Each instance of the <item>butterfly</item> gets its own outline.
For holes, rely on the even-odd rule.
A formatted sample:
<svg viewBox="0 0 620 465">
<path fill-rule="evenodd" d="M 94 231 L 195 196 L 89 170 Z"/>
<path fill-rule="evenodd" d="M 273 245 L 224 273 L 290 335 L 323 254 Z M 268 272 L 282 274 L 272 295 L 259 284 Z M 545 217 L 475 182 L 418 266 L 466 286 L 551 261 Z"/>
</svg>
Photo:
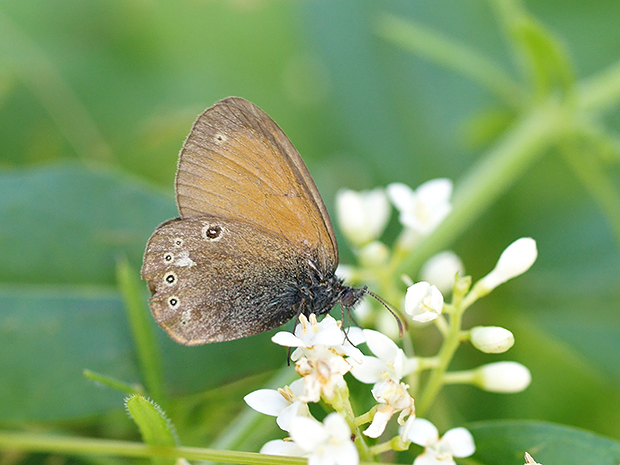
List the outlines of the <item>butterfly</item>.
<svg viewBox="0 0 620 465">
<path fill-rule="evenodd" d="M 326 314 L 339 302 L 343 309 L 353 308 L 369 290 L 347 286 L 335 273 L 339 258 L 336 239 L 328 212 L 302 158 L 279 126 L 257 106 L 242 98 L 230 97 L 217 102 L 198 117 L 180 153 L 175 183 L 176 200 L 180 217 L 162 223 L 148 240 L 141 273 L 152 295 L 148 302 L 155 320 L 176 342 L 190 346 L 247 337 L 275 328 L 300 315 Z"/>
</svg>

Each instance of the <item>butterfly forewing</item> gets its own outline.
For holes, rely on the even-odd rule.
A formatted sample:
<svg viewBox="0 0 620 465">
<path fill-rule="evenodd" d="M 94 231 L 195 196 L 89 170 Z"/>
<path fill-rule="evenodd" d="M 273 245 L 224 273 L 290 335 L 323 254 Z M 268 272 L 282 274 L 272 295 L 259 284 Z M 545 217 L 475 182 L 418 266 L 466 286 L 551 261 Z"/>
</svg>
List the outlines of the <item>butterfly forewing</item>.
<svg viewBox="0 0 620 465">
<path fill-rule="evenodd" d="M 176 181 L 177 204 L 182 218 L 198 217 L 207 214 L 234 221 L 238 221 L 264 229 L 297 246 L 301 245 L 317 252 L 319 264 L 324 270 L 333 271 L 338 261 L 338 252 L 331 222 L 317 189 L 300 156 L 278 125 L 259 108 L 243 99 L 231 97 L 218 102 L 199 117 L 185 143 L 180 155 Z"/>
<path fill-rule="evenodd" d="M 171 220 L 161 225 L 151 237 L 147 245 L 142 272 L 143 279 L 147 280 L 152 294 L 150 304 L 153 315 L 160 326 L 177 342 L 188 345 L 194 345 L 235 339 L 259 333 L 280 326 L 296 314 L 297 309 L 292 305 L 300 267 L 305 265 L 290 243 L 273 234 L 255 226 L 208 216 Z"/>
</svg>

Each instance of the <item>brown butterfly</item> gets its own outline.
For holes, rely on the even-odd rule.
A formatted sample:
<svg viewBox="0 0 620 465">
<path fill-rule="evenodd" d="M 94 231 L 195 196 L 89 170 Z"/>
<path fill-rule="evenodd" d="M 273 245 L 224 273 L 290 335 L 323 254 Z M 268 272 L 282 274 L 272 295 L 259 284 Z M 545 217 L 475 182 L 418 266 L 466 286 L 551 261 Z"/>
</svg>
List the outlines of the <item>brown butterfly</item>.
<svg viewBox="0 0 620 465">
<path fill-rule="evenodd" d="M 327 313 L 339 302 L 344 309 L 350 309 L 368 292 L 365 288 L 350 288 L 335 273 L 338 261 L 337 244 L 330 218 L 318 191 L 300 155 L 278 125 L 257 106 L 241 98 L 230 97 L 216 103 L 197 118 L 180 154 L 175 184 L 176 198 L 180 218 L 170 220 L 159 226 L 148 241 L 143 259 L 142 278 L 147 281 L 151 292 L 150 307 L 155 320 L 175 341 L 189 346 L 246 337 L 278 327 L 295 316 Z"/>
</svg>

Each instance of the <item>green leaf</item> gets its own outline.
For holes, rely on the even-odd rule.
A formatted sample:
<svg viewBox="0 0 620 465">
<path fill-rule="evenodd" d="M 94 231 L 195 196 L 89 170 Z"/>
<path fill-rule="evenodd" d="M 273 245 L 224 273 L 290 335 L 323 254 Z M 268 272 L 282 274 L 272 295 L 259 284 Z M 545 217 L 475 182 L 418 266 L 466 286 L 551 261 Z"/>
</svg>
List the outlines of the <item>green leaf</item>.
<svg viewBox="0 0 620 465">
<path fill-rule="evenodd" d="M 151 401 L 138 394 L 128 397 L 125 403 L 127 410 L 132 418 L 138 426 L 143 440 L 147 445 L 162 446 L 176 446 L 178 441 L 175 434 L 173 425 L 159 406 Z M 152 463 L 159 465 L 173 465 L 176 459 L 157 458 L 153 458 Z"/>
<path fill-rule="evenodd" d="M 545 97 L 554 92 L 559 91 L 564 95 L 571 93 L 575 83 L 575 75 L 570 57 L 561 40 L 553 34 L 530 14 L 526 12 L 521 1 L 517 0 L 495 2 L 497 9 L 511 39 L 511 43 L 517 52 L 517 59 L 529 78 L 534 92 L 539 99 Z"/>
<path fill-rule="evenodd" d="M 145 242 L 157 225 L 166 219 L 176 216 L 173 199 L 126 175 L 101 169 L 93 169 L 77 164 L 67 164 L 22 171 L 6 171 L 0 174 L 0 247 L 3 257 L 3 265 L 0 269 L 0 284 L 79 284 L 116 285 L 116 257 L 125 254 L 131 264 L 140 264 Z"/>
<path fill-rule="evenodd" d="M 139 264 L 146 240 L 159 223 L 175 215 L 174 201 L 134 178 L 112 172 L 68 164 L 32 170 L 8 171 L 0 174 L 0 245 L 3 264 L 0 270 L 0 370 L 3 374 L 0 386 L 0 421 L 53 420 L 88 416 L 119 407 L 123 394 L 96 385 L 81 375 L 85 368 L 129 384 L 144 383 L 137 366 L 134 344 L 120 292 L 114 287 L 116 258 L 122 253 L 133 263 Z M 157 326 L 151 317 L 145 319 L 149 331 L 157 333 L 157 344 L 162 350 L 166 394 L 175 396 L 206 390 L 243 377 L 281 366 L 286 360 L 286 351 L 270 342 L 268 334 L 231 342 L 190 348 L 173 343 Z M 133 300 L 146 306 L 149 291 L 135 282 Z M 136 267 L 132 267 L 133 277 L 126 279 L 138 281 Z"/>
<path fill-rule="evenodd" d="M 156 343 L 154 329 L 150 323 L 152 318 L 149 312 L 148 307 L 143 298 L 144 296 L 143 289 L 139 281 L 137 271 L 131 268 L 125 259 L 119 259 L 117 270 L 118 279 L 132 333 L 142 377 L 150 395 L 160 402 L 165 402 L 163 383 L 163 370 L 160 349 Z"/>
<path fill-rule="evenodd" d="M 71 291 L 51 288 L 29 288 L 24 288 L 0 291 L 0 371 L 2 375 L 0 386 L 0 421 L 16 421 L 28 419 L 50 420 L 95 414 L 106 411 L 122 403 L 123 393 L 96 385 L 81 375 L 85 368 L 132 383 L 139 381 L 133 359 L 133 349 L 120 298 L 116 293 L 92 289 L 75 289 Z"/>
<path fill-rule="evenodd" d="M 544 464 L 589 465 L 616 464 L 620 462 L 620 442 L 609 439 L 584 430 L 542 422 L 525 421 L 482 422 L 467 426 L 475 438 L 476 450 L 473 458 L 486 465 L 520 464 L 524 462 L 523 457 L 525 452 L 529 452 L 537 462 Z"/>
</svg>

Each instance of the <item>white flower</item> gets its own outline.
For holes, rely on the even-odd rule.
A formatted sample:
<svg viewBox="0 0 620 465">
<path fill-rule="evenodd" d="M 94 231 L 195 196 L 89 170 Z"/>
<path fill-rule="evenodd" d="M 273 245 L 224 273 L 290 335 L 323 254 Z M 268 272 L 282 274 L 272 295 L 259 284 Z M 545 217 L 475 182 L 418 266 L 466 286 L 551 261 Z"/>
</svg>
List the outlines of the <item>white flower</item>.
<svg viewBox="0 0 620 465">
<path fill-rule="evenodd" d="M 307 404 L 299 400 L 305 393 L 303 379 L 298 379 L 289 385 L 277 390 L 267 389 L 261 389 L 250 393 L 244 397 L 245 402 L 252 408 L 257 411 L 264 414 L 277 417 L 276 422 L 281 429 L 288 431 L 291 419 L 297 416 L 310 416 Z"/>
<path fill-rule="evenodd" d="M 358 360 L 364 355 L 350 343 L 359 344 L 365 340 L 361 328 L 351 327 L 346 330 L 346 334 L 341 328 L 341 324 L 328 314 L 321 322 L 317 322 L 316 315 L 311 314 L 309 318 L 301 314 L 294 334 L 284 331 L 278 332 L 272 337 L 272 341 L 277 344 L 289 347 L 298 347 L 291 356 L 292 360 L 299 360 L 304 354 L 310 357 L 327 356 L 327 352 L 340 356 L 345 355 Z"/>
<path fill-rule="evenodd" d="M 522 391 L 528 387 L 531 381 L 531 374 L 529 370 L 521 364 L 516 362 L 504 361 L 483 365 L 475 370 L 474 383 L 482 389 L 492 392 L 507 393 L 513 393 Z"/>
<path fill-rule="evenodd" d="M 261 448 L 260 453 L 262 454 L 273 455 L 286 456 L 301 457 L 305 455 L 306 451 L 302 449 L 295 443 L 289 440 L 288 441 L 282 440 L 273 440 L 268 442 Z"/>
<path fill-rule="evenodd" d="M 308 465 L 357 465 L 359 461 L 359 454 L 351 438 L 351 430 L 342 416 L 335 412 L 328 415 L 322 423 L 313 418 L 297 417 L 292 422 L 290 431 L 291 437 L 297 446 L 305 452 L 304 456 L 308 456 Z"/>
<path fill-rule="evenodd" d="M 370 384 L 389 379 L 399 382 L 404 376 L 414 371 L 417 367 L 417 361 L 413 358 L 411 359 L 407 358 L 403 351 L 388 337 L 377 331 L 367 329 L 363 331 L 368 346 L 371 351 L 377 357 L 367 356 L 363 356 L 362 362 L 351 362 L 352 368 L 351 372 L 355 378 L 364 383 Z"/>
<path fill-rule="evenodd" d="M 415 459 L 414 465 L 451 465 L 455 464 L 453 457 L 467 457 L 471 455 L 475 452 L 475 446 L 473 438 L 470 432 L 466 429 L 461 427 L 452 429 L 446 432 L 442 438 L 439 438 L 438 430 L 429 420 L 416 418 L 409 432 L 408 438 L 414 443 L 425 447 L 425 452 Z"/>
<path fill-rule="evenodd" d="M 462 262 L 458 256 L 453 252 L 449 251 L 445 251 L 431 257 L 422 267 L 420 273 L 420 278 L 424 281 L 428 282 L 434 285 L 443 293 L 448 293 L 452 290 L 457 274 L 461 277 L 464 273 L 464 267 Z"/>
<path fill-rule="evenodd" d="M 364 432 L 365 435 L 372 438 L 378 438 L 384 431 L 388 422 L 395 413 L 401 412 L 397 421 L 401 426 L 405 425 L 405 417 L 413 419 L 415 414 L 414 398 L 408 392 L 409 386 L 403 383 L 399 383 L 391 379 L 388 379 L 384 381 L 376 384 L 371 391 L 374 397 L 380 404 L 376 411 L 371 424 Z M 413 423 L 408 421 L 411 425 Z M 410 428 L 404 427 L 408 430 Z"/>
<path fill-rule="evenodd" d="M 476 288 L 480 291 L 486 293 L 508 280 L 520 275 L 529 269 L 535 261 L 537 257 L 537 253 L 536 242 L 531 238 L 520 238 L 507 247 L 502 253 L 494 269 L 476 284 Z"/>
<path fill-rule="evenodd" d="M 444 301 L 441 293 L 436 286 L 428 284 L 430 283 L 423 281 L 414 284 L 407 289 L 405 300 L 405 312 L 410 315 L 415 322 L 424 323 L 434 320 L 442 313 Z"/>
<path fill-rule="evenodd" d="M 327 399 L 332 399 L 335 393 L 335 389 L 341 386 L 345 386 L 343 375 L 350 371 L 352 367 L 344 358 L 337 356 L 323 357 L 311 358 L 303 357 L 297 361 L 295 366 L 298 374 L 303 377 L 304 387 L 304 393 L 299 397 L 302 402 L 318 402 L 322 394 Z"/>
<path fill-rule="evenodd" d="M 378 188 L 370 191 L 357 192 L 345 189 L 340 190 L 336 195 L 337 216 L 341 230 L 347 239 L 356 246 L 360 246 L 370 242 L 378 238 L 382 233 L 386 226 L 389 219 L 390 209 L 389 202 L 383 189 Z"/>
<path fill-rule="evenodd" d="M 510 331 L 502 327 L 488 326 L 478 326 L 471 329 L 470 338 L 473 346 L 485 353 L 502 353 L 511 348 L 514 343 L 514 336 Z"/>
<path fill-rule="evenodd" d="M 448 179 L 436 179 L 425 182 L 414 191 L 405 184 L 395 183 L 388 185 L 387 192 L 390 199 L 400 213 L 399 220 L 403 226 L 425 236 L 431 233 L 443 220 L 451 210 L 450 198 L 452 193 L 452 181 Z"/>
</svg>

